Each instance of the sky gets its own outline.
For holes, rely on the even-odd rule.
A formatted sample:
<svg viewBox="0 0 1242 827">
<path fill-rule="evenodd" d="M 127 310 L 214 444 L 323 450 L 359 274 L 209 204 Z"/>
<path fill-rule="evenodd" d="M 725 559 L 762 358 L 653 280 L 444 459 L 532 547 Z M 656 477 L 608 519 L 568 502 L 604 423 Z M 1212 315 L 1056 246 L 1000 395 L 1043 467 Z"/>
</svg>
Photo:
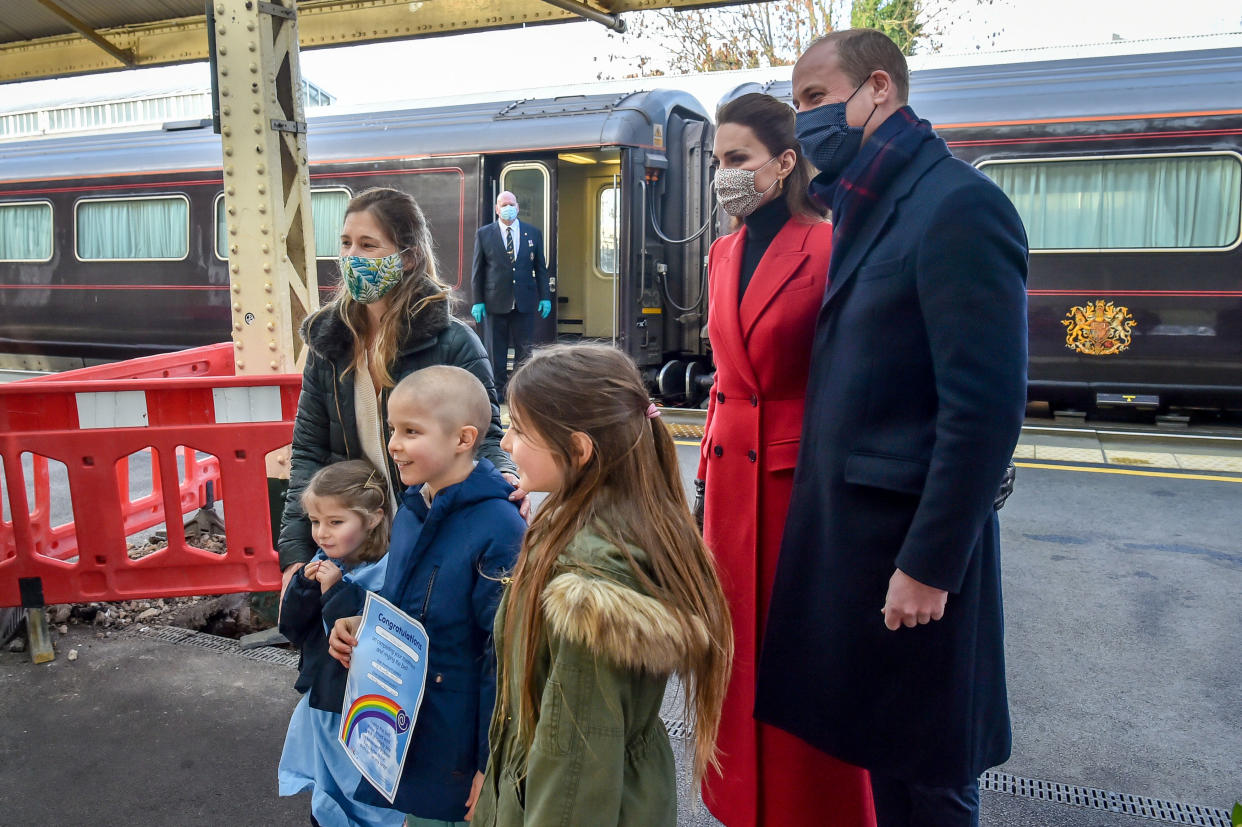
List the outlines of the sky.
<svg viewBox="0 0 1242 827">
<path fill-rule="evenodd" d="M 303 76 L 338 98 L 338 102 L 351 105 L 468 95 L 591 82 L 600 77 L 623 77 L 635 70 L 637 56 L 648 52 L 659 67 L 659 44 L 648 38 L 618 37 L 596 23 L 584 22 L 309 51 L 301 54 Z M 976 55 L 980 52 L 1037 49 L 1055 46 L 1242 31 L 1242 2 L 1232 0 L 947 0 L 941 55 Z M 209 82 L 205 63 L 80 78 L 69 78 L 2 86 L 3 109 L 12 110 L 28 102 L 32 108 L 61 97 L 115 92 L 119 89 L 168 84 L 205 87 Z"/>
</svg>

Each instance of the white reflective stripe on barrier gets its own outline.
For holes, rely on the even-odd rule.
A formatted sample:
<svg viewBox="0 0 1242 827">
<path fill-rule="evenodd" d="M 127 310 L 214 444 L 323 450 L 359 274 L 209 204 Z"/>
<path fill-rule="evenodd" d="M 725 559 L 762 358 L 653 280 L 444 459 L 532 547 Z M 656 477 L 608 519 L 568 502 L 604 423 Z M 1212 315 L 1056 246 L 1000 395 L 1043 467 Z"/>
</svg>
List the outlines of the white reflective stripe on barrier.
<svg viewBox="0 0 1242 827">
<path fill-rule="evenodd" d="M 145 391 L 123 391 L 121 392 L 102 392 L 76 393 L 79 426 L 83 429 L 93 429 L 127 427 L 145 427 L 149 424 Z"/>
<path fill-rule="evenodd" d="M 252 422 L 273 422 L 282 420 L 280 388 L 276 386 L 262 386 L 258 387 L 213 388 L 215 419 L 217 424 Z"/>
</svg>

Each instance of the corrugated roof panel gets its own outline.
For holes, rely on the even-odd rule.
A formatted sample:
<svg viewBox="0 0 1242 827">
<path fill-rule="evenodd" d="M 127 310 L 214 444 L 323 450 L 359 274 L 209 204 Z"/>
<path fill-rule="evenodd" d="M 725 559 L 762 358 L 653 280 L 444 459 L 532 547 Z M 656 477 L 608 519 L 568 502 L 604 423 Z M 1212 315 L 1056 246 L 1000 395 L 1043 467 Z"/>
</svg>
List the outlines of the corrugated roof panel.
<svg viewBox="0 0 1242 827">
<path fill-rule="evenodd" d="M 198 0 L 96 0 L 56 0 L 58 5 L 68 13 L 86 23 L 95 30 L 127 25 L 156 22 L 176 18 L 203 16 L 204 4 Z M 75 33 L 68 23 L 35 0 L 5 0 L 0 6 L 0 41 L 4 42 Z M 11 29 L 14 34 L 10 35 L 4 29 Z"/>
</svg>

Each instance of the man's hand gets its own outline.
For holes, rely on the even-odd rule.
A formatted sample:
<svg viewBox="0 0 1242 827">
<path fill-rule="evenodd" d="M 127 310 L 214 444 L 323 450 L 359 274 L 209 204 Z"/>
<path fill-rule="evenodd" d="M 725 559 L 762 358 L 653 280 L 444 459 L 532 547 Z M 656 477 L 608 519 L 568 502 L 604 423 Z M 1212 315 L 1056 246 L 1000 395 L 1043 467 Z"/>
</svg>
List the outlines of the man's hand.
<svg viewBox="0 0 1242 827">
<path fill-rule="evenodd" d="M 361 621 L 361 616 L 353 616 L 339 619 L 334 624 L 329 637 L 329 655 L 346 667 L 347 669 L 350 665 L 352 650 L 357 644 L 356 633 Z"/>
<path fill-rule="evenodd" d="M 537 307 L 540 317 L 546 319 L 550 313 L 551 309 L 551 304 L 550 300 L 540 300 Z"/>
<path fill-rule="evenodd" d="M 471 313 L 476 322 L 477 323 L 482 324 L 486 317 L 485 303 L 475 303 L 471 309 Z"/>
<path fill-rule="evenodd" d="M 502 472 L 502 477 L 509 483 L 514 486 L 515 490 L 510 494 L 508 499 L 512 502 L 518 503 L 520 516 L 528 522 L 530 518 L 531 502 L 527 492 L 521 488 L 519 479 L 515 474 L 508 472 Z"/>
<path fill-rule="evenodd" d="M 476 771 L 471 787 L 470 793 L 466 803 L 467 811 L 464 817 L 464 821 L 472 821 L 475 807 L 480 796 L 485 776 L 482 772 Z"/>
<path fill-rule="evenodd" d="M 316 578 L 319 583 L 322 594 L 326 593 L 335 583 L 342 579 L 343 574 L 341 570 L 337 565 L 325 560 L 319 567 L 316 574 Z"/>
<path fill-rule="evenodd" d="M 885 626 L 890 630 L 896 631 L 902 626 L 910 628 L 943 618 L 948 595 L 947 591 L 922 584 L 900 570 L 896 569 L 890 580 L 883 610 Z"/>
</svg>

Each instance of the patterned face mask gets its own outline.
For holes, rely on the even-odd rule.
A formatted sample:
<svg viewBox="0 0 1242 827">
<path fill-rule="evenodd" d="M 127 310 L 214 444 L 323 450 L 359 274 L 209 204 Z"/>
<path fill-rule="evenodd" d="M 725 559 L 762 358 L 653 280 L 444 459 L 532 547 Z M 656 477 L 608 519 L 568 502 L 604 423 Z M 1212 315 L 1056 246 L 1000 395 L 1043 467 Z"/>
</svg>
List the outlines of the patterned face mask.
<svg viewBox="0 0 1242 827">
<path fill-rule="evenodd" d="M 755 183 L 756 173 L 777 159 L 773 157 L 755 170 L 732 168 L 724 168 L 717 170 L 714 182 L 717 197 L 722 208 L 731 216 L 742 217 L 748 216 L 756 210 L 767 193 L 779 183 L 779 178 L 761 193 L 757 191 Z"/>
<path fill-rule="evenodd" d="M 341 256 L 339 260 L 341 272 L 347 288 L 353 299 L 364 304 L 374 302 L 382 297 L 401 281 L 404 271 L 402 256 L 404 250 L 381 258 L 370 258 L 359 256 Z"/>
</svg>

